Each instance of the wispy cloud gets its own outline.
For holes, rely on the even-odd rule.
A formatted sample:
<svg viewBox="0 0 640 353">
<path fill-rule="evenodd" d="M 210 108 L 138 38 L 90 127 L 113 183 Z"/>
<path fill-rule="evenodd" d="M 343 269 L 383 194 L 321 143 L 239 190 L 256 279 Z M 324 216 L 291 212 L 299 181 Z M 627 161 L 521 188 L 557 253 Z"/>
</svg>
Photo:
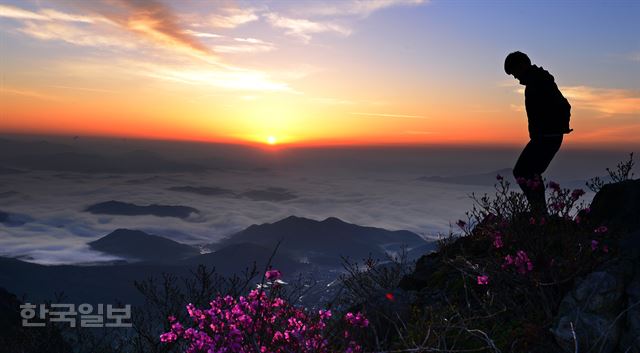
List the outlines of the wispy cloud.
<svg viewBox="0 0 640 353">
<path fill-rule="evenodd" d="M 336 33 L 343 36 L 347 36 L 351 34 L 351 30 L 350 29 L 338 24 L 329 22 L 315 22 L 307 19 L 299 18 L 293 18 L 282 16 L 276 13 L 269 13 L 264 16 L 273 27 L 285 29 L 285 34 L 301 39 L 304 43 L 309 42 L 313 34 L 328 32 Z"/>
<path fill-rule="evenodd" d="M 185 29 L 185 33 L 187 33 L 194 36 L 194 37 L 207 38 L 223 38 L 224 36 L 219 34 L 204 32 L 195 31 L 187 29 L 186 31 Z"/>
<path fill-rule="evenodd" d="M 195 37 L 188 33 L 182 25 L 178 16 L 167 6 L 155 0 L 117 0 L 116 4 L 119 4 L 122 11 L 114 12 L 110 10 L 102 14 L 115 22 L 128 29 L 160 43 L 185 47 L 203 53 L 207 54 L 211 51 Z"/>
<path fill-rule="evenodd" d="M 319 3 L 299 9 L 295 12 L 301 15 L 305 14 L 315 16 L 351 16 L 366 17 L 376 11 L 395 6 L 412 6 L 424 4 L 428 2 L 428 0 L 351 0 L 349 1 L 336 1 L 328 3 Z"/>
<path fill-rule="evenodd" d="M 18 31 L 41 40 L 59 40 L 76 45 L 82 46 L 105 47 L 136 48 L 136 43 L 129 38 L 124 37 L 120 35 L 115 35 L 107 33 L 102 34 L 87 28 L 56 22 L 36 23 L 29 21 L 24 24 Z"/>
<path fill-rule="evenodd" d="M 184 28 L 183 28 L 178 16 L 168 7 L 157 1 L 120 0 L 71 3 L 77 5 L 86 13 L 82 14 L 68 13 L 54 9 L 41 9 L 33 11 L 13 6 L 0 5 L 0 17 L 8 18 L 20 21 L 23 25 L 16 30 L 38 39 L 45 40 L 60 40 L 77 45 L 85 46 L 106 47 L 137 48 L 140 43 L 126 33 L 135 34 L 148 42 L 171 49 L 183 49 L 196 52 L 200 55 L 208 55 L 212 51 Z"/>
<path fill-rule="evenodd" d="M 640 92 L 635 92 L 630 90 L 620 89 L 609 89 L 597 88 L 586 86 L 569 86 L 560 88 L 563 93 L 572 103 L 574 107 L 595 110 L 607 114 L 636 114 L 640 113 Z"/>
<path fill-rule="evenodd" d="M 138 65 L 138 67 L 143 74 L 155 78 L 195 85 L 212 86 L 228 90 L 251 91 L 295 92 L 287 83 L 275 80 L 268 74 L 264 72 L 244 69 L 218 69 L 204 68 L 200 66 L 184 67 L 175 67 L 163 66 L 152 64 Z"/>
<path fill-rule="evenodd" d="M 52 21 L 65 21 L 70 22 L 93 23 L 101 21 L 105 21 L 105 19 L 97 17 L 87 16 L 75 14 L 71 14 L 52 9 L 43 9 L 36 12 L 23 9 L 18 7 L 7 5 L 0 5 L 0 17 L 9 18 L 20 20 Z"/>
<path fill-rule="evenodd" d="M 640 113 L 640 92 L 625 89 L 607 88 L 599 88 L 581 85 L 582 86 L 566 86 L 560 87 L 561 92 L 570 102 L 573 109 L 587 109 L 597 111 L 608 115 L 615 114 L 636 114 Z M 514 91 L 520 94 L 524 94 L 525 88 L 521 86 Z"/>
<path fill-rule="evenodd" d="M 381 113 L 356 112 L 352 112 L 349 114 L 354 115 L 364 116 L 379 117 L 384 117 L 401 118 L 422 119 L 429 119 L 425 116 L 413 115 L 395 114 Z"/>
<path fill-rule="evenodd" d="M 261 9 L 253 8 L 224 8 L 220 10 L 223 13 L 213 15 L 209 17 L 209 22 L 212 26 L 220 28 L 235 28 L 241 25 L 255 21 L 259 19 L 258 13 Z"/>
<path fill-rule="evenodd" d="M 50 101 L 56 101 L 61 100 L 61 98 L 47 93 L 43 93 L 33 90 L 27 90 L 18 88 L 6 87 L 7 86 L 0 88 L 0 95 L 14 95 Z"/>
<path fill-rule="evenodd" d="M 218 53 L 226 53 L 230 54 L 245 53 L 249 53 L 266 52 L 274 50 L 276 48 L 274 44 L 269 42 L 254 38 L 233 38 L 233 43 L 219 45 L 215 45 L 214 50 Z"/>
</svg>

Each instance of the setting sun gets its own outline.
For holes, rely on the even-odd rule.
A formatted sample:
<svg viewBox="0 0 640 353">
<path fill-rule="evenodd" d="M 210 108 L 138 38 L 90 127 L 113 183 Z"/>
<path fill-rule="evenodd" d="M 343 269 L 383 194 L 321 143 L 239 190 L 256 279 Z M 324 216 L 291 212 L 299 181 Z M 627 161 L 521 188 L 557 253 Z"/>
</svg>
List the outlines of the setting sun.
<svg viewBox="0 0 640 353">
<path fill-rule="evenodd" d="M 277 140 L 275 136 L 269 136 L 267 139 L 267 143 L 271 145 L 275 145 L 277 142 Z"/>
</svg>

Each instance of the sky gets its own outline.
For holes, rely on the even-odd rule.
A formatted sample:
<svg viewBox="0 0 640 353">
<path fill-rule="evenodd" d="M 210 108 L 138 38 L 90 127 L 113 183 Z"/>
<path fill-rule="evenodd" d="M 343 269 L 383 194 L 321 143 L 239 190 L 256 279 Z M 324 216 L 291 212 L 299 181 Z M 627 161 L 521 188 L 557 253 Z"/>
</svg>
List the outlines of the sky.
<svg viewBox="0 0 640 353">
<path fill-rule="evenodd" d="M 609 146 L 626 149 L 640 144 L 640 1 L 463 1 L 445 0 L 297 1 L 96 0 L 88 1 L 0 0 L 0 133 L 79 135 L 307 146 L 324 145 L 448 144 L 453 145 L 520 145 L 528 139 L 522 86 L 503 71 L 504 56 L 516 49 L 528 53 L 533 62 L 553 74 L 560 89 L 572 104 L 572 133 L 565 141 L 569 146 L 595 148 Z"/>
</svg>

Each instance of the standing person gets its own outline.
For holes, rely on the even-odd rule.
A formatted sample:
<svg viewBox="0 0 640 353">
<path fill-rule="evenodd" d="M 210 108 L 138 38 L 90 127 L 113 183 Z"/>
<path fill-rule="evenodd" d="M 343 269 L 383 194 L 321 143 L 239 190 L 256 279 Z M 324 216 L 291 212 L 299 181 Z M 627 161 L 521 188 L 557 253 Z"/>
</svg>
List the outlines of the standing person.
<svg viewBox="0 0 640 353">
<path fill-rule="evenodd" d="M 528 128 L 530 140 L 519 157 L 514 168 L 513 172 L 529 203 L 530 210 L 534 215 L 542 216 L 547 214 L 547 208 L 542 173 L 546 170 L 562 143 L 564 134 L 568 134 L 573 130 L 569 128 L 570 112 L 570 104 L 560 91 L 557 86 L 552 75 L 541 67 L 532 64 L 528 56 L 524 53 L 517 51 L 508 55 L 505 60 L 504 67 L 506 73 L 515 77 L 525 88 L 525 105 L 528 121 Z"/>
</svg>

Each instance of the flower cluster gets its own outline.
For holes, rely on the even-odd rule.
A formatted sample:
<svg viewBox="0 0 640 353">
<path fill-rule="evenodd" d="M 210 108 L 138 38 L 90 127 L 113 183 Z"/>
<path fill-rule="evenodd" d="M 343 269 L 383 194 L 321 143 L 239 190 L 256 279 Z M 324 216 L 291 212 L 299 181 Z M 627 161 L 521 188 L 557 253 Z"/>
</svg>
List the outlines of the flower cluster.
<svg viewBox="0 0 640 353">
<path fill-rule="evenodd" d="M 518 250 L 515 256 L 507 255 L 504 258 L 504 262 L 502 266 L 503 269 L 512 266 L 516 268 L 519 273 L 524 274 L 533 270 L 533 264 L 529 258 L 526 252 L 522 250 Z"/>
<path fill-rule="evenodd" d="M 199 309 L 189 303 L 186 308 L 194 323 L 193 327 L 186 328 L 172 316 L 168 317 L 171 327 L 170 331 L 160 335 L 161 342 L 168 343 L 184 340 L 189 344 L 186 353 L 244 353 L 325 352 L 336 352 L 330 345 L 326 327 L 333 314 L 328 310 L 313 312 L 292 305 L 276 295 L 276 291 L 268 293 L 262 289 L 254 289 L 245 297 L 219 296 L 212 300 L 208 309 Z M 352 331 L 367 327 L 369 323 L 362 313 L 347 313 L 344 318 L 348 325 L 344 333 L 345 342 L 343 346 L 345 352 L 360 352 L 362 348 L 355 339 Z M 264 276 L 269 280 L 278 280 L 281 276 L 280 271 L 270 270 Z"/>
<path fill-rule="evenodd" d="M 369 325 L 369 321 L 365 318 L 363 314 L 359 313 L 355 314 L 349 312 L 345 315 L 345 319 L 348 323 L 352 325 L 352 326 L 365 328 Z"/>
<path fill-rule="evenodd" d="M 573 189 L 573 190 L 561 188 L 558 183 L 551 181 L 546 185 L 551 192 L 549 196 L 549 210 L 552 215 L 556 215 L 565 218 L 571 218 L 571 214 L 576 211 L 576 203 L 581 197 L 585 195 L 585 191 L 582 189 Z"/>
<path fill-rule="evenodd" d="M 477 284 L 480 285 L 488 285 L 489 281 L 489 276 L 485 275 L 479 275 L 481 276 L 477 276 Z"/>
<path fill-rule="evenodd" d="M 266 272 L 265 277 L 268 281 L 274 281 L 280 279 L 282 275 L 280 271 L 278 270 L 270 270 Z"/>
</svg>

